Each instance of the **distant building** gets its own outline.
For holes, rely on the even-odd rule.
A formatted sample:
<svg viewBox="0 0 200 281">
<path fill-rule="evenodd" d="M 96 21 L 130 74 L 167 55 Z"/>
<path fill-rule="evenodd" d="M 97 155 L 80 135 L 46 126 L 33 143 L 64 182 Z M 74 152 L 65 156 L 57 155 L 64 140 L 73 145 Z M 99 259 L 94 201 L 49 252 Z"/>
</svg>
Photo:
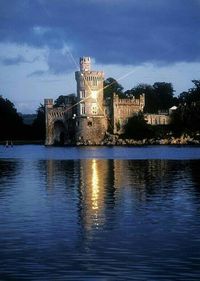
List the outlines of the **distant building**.
<svg viewBox="0 0 200 281">
<path fill-rule="evenodd" d="M 75 77 L 77 85 L 77 97 L 68 97 L 64 105 L 58 107 L 54 107 L 53 99 L 45 99 L 44 104 L 45 104 L 46 126 L 46 138 L 45 145 L 52 145 L 57 143 L 68 144 L 78 142 L 89 144 L 101 144 L 101 143 L 105 136 L 106 132 L 122 134 L 124 125 L 129 118 L 140 111 L 143 111 L 145 104 L 145 95 L 143 94 L 137 99 L 133 98 L 127 99 L 120 99 L 114 92 L 112 98 L 104 99 L 103 93 L 104 71 L 95 71 L 91 70 L 91 61 L 89 57 L 84 57 L 80 59 L 80 70 L 75 72 Z"/>
<path fill-rule="evenodd" d="M 174 106 L 172 107 L 167 111 L 158 111 L 158 114 L 145 114 L 145 120 L 146 120 L 148 124 L 153 125 L 168 125 L 170 124 L 171 116 L 171 115 L 177 108 L 178 107 Z"/>
<path fill-rule="evenodd" d="M 146 120 L 148 124 L 153 125 L 168 125 L 170 121 L 170 117 L 169 114 L 145 114 L 145 120 Z"/>
</svg>

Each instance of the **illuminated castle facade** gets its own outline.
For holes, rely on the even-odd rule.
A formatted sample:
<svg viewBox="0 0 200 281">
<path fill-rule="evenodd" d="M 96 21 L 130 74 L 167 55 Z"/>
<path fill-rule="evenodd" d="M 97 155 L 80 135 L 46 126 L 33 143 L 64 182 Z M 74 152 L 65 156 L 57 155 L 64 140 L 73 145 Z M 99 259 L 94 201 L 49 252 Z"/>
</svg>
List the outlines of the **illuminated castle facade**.
<svg viewBox="0 0 200 281">
<path fill-rule="evenodd" d="M 80 70 L 75 72 L 75 77 L 77 85 L 77 96 L 66 96 L 65 103 L 61 106 L 55 107 L 52 99 L 45 99 L 46 136 L 45 145 L 62 144 L 78 144 L 97 145 L 102 144 L 107 131 L 113 134 L 119 134 L 123 132 L 123 126 L 132 115 L 143 110 L 145 103 L 145 96 L 141 94 L 139 99 L 132 98 L 130 99 L 120 99 L 114 92 L 112 98 L 108 99 L 104 99 L 103 86 L 104 88 L 104 72 L 91 70 L 91 61 L 90 57 L 80 58 Z"/>
</svg>

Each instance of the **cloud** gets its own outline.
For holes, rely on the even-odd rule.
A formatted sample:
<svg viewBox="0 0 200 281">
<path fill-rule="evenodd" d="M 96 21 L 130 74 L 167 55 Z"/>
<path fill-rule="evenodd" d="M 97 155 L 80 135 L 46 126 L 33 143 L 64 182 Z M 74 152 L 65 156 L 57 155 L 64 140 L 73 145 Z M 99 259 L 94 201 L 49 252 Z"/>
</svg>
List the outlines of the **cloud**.
<svg viewBox="0 0 200 281">
<path fill-rule="evenodd" d="M 49 50 L 47 57 L 47 63 L 49 67 L 49 72 L 53 74 L 69 73 L 70 72 L 75 71 L 77 67 L 76 63 L 72 60 L 72 57 L 70 60 L 70 55 L 66 49 L 65 48 L 63 49 L 53 50 Z"/>
<path fill-rule="evenodd" d="M 17 55 L 19 56 L 9 57 L 0 57 L 0 63 L 1 63 L 6 66 L 15 65 L 19 65 L 23 63 L 31 63 L 35 62 L 38 58 L 36 57 L 31 60 L 27 60 L 26 58 L 21 55 Z"/>
<path fill-rule="evenodd" d="M 49 69 L 43 70 L 37 70 L 29 74 L 27 77 L 38 77 L 50 74 L 55 74 L 57 75 L 70 73 L 75 71 L 78 67 L 76 60 L 65 46 L 63 49 L 59 49 L 53 50 L 52 49 L 46 50 L 46 52 L 43 56 L 43 60 L 45 61 L 48 68 Z"/>
<path fill-rule="evenodd" d="M 47 72 L 48 71 L 41 70 L 37 70 L 27 75 L 28 78 L 35 77 L 39 77 L 44 76 Z"/>
<path fill-rule="evenodd" d="M 199 51 L 200 47 L 200 19 L 199 14 L 200 4 L 198 0 L 170 0 L 164 1 L 156 0 L 152 1 L 146 0 L 122 0 L 112 0 L 106 1 L 94 0 L 84 1 L 80 0 L 66 1 L 60 1 L 39 0 L 31 1 L 27 0 L 21 1 L 2 0 L 0 6 L 0 37 L 2 42 L 8 42 L 40 48 L 47 48 L 51 50 L 46 59 L 51 73 L 63 73 L 68 72 L 71 66 L 67 63 L 66 54 L 60 52 L 66 45 L 70 47 L 76 57 L 84 55 L 89 55 L 95 58 L 98 63 L 109 64 L 139 65 L 143 63 L 152 63 L 173 64 L 179 62 L 200 62 L 200 55 Z"/>
</svg>

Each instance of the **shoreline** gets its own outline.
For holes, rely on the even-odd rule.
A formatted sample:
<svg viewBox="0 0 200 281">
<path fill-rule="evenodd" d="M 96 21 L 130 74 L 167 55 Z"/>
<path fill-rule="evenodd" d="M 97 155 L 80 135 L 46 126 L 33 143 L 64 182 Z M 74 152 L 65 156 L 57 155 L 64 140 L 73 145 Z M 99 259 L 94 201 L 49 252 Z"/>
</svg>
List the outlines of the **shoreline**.
<svg viewBox="0 0 200 281">
<path fill-rule="evenodd" d="M 8 146 L 9 147 L 17 145 L 43 145 L 47 147 L 52 147 L 50 146 L 57 147 L 63 147 L 67 146 L 72 147 L 87 146 L 134 146 L 157 145 L 173 145 L 171 146 L 178 145 L 200 145 L 200 139 L 195 138 L 188 136 L 161 138 L 144 139 L 138 140 L 125 138 L 121 138 L 117 135 L 108 135 L 102 142 L 98 143 L 94 143 L 90 141 L 73 141 L 66 143 L 63 144 L 45 145 L 45 142 L 42 140 L 12 140 L 12 145 L 10 140 Z M 6 141 L 0 141 L 0 145 L 2 145 L 6 146 Z"/>
</svg>

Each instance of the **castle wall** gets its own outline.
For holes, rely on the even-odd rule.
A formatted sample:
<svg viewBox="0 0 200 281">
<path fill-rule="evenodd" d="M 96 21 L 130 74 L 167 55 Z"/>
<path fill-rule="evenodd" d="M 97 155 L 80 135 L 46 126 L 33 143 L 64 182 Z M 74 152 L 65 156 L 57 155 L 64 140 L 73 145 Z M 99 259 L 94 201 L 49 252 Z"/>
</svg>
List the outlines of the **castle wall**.
<svg viewBox="0 0 200 281">
<path fill-rule="evenodd" d="M 95 145 L 96 144 L 101 144 L 102 140 L 104 139 L 105 133 L 107 130 L 107 119 L 103 117 L 94 117 L 86 118 L 80 117 L 82 118 L 77 118 L 76 137 L 76 141 L 79 142 L 87 144 Z"/>
<path fill-rule="evenodd" d="M 118 133 L 119 134 L 123 133 L 123 128 L 124 126 L 127 122 L 128 118 L 132 117 L 133 115 L 138 113 L 139 111 L 143 111 L 143 110 L 145 103 L 145 98 L 144 94 L 139 96 L 141 97 L 138 99 L 133 98 L 129 99 L 121 99 L 115 94 L 114 93 L 113 100 L 113 104 L 112 106 L 113 108 L 111 112 L 112 116 L 111 117 L 112 121 L 113 131 L 114 134 Z"/>
<path fill-rule="evenodd" d="M 46 134 L 45 145 L 52 145 L 56 143 L 62 142 L 63 144 L 67 142 L 72 138 L 74 133 L 73 126 L 73 115 L 72 104 L 69 99 L 67 104 L 64 105 L 66 106 L 62 106 L 54 108 L 53 105 L 53 99 L 45 99 L 44 103 L 45 105 L 45 120 Z M 62 141 L 61 138 L 61 133 L 62 135 Z"/>
</svg>

